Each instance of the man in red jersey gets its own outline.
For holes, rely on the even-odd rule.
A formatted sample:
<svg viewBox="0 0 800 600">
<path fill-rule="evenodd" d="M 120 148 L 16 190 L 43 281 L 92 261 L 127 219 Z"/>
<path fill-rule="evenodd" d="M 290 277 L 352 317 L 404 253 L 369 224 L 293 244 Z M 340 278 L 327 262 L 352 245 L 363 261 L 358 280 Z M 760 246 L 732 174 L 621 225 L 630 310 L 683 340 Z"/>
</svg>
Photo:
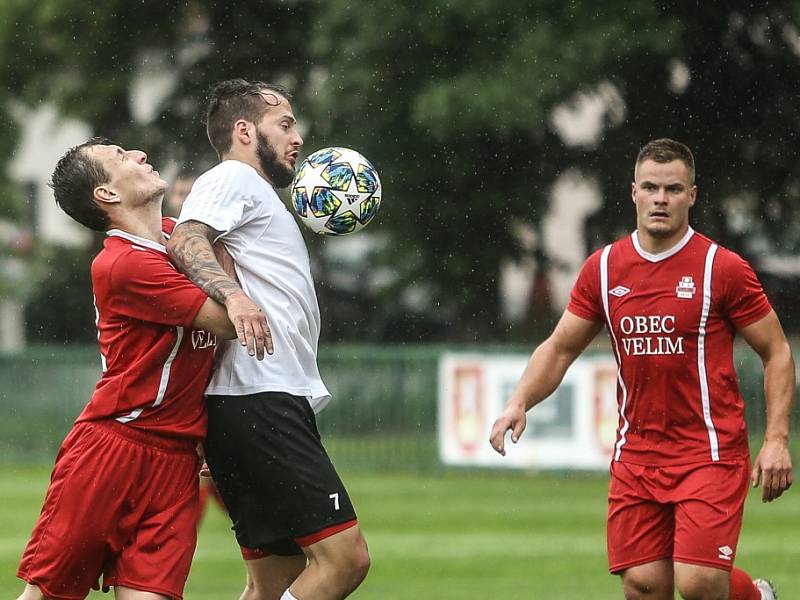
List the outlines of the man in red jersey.
<svg viewBox="0 0 800 600">
<path fill-rule="evenodd" d="M 203 393 L 210 377 L 217 336 L 236 336 L 225 310 L 171 266 L 164 246 L 175 221 L 161 218 L 161 204 L 166 185 L 141 151 L 128 151 L 96 138 L 69 150 L 60 160 L 51 179 L 57 203 L 73 218 L 89 228 L 107 233 L 103 249 L 92 262 L 92 276 L 102 368 L 101 377 L 90 400 L 61 446 L 41 513 L 23 555 L 17 575 L 28 583 L 19 600 L 69 600 L 85 598 L 102 574 L 104 586 L 114 586 L 118 600 L 181 599 L 195 546 L 198 497 L 198 457 L 195 449 L 205 435 L 207 419 Z"/>
<path fill-rule="evenodd" d="M 526 427 L 526 411 L 549 396 L 560 383 L 568 367 L 605 325 L 619 366 L 618 387 L 619 424 L 611 467 L 607 537 L 610 573 L 620 574 L 626 599 L 673 599 L 675 587 L 686 600 L 754 600 L 775 598 L 772 586 L 733 567 L 748 483 L 761 486 L 765 503 L 778 498 L 792 483 L 792 467 L 788 448 L 789 420 L 795 387 L 794 364 L 784 332 L 753 271 L 743 259 L 692 230 L 687 219 L 697 195 L 692 154 L 685 145 L 664 138 L 647 143 L 637 156 L 632 194 L 637 216 L 636 232 L 588 257 L 573 289 L 571 301 L 552 334 L 534 352 L 502 415 L 495 421 L 489 440 L 496 451 L 505 455 L 505 433 L 516 443 Z M 743 399 L 739 391 L 732 358 L 734 337 L 738 331 L 763 361 L 767 421 L 763 445 L 751 469 Z"/>
</svg>

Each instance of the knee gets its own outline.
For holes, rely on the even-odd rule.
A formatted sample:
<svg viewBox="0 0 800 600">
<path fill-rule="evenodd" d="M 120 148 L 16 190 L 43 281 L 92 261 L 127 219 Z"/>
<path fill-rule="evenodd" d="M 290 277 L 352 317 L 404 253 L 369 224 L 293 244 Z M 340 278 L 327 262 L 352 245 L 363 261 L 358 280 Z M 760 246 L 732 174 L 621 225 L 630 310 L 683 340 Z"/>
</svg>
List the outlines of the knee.
<svg viewBox="0 0 800 600">
<path fill-rule="evenodd" d="M 335 590 L 344 597 L 357 588 L 366 577 L 370 567 L 370 559 L 366 541 L 359 529 L 356 527 L 339 533 L 329 538 L 306 548 L 309 559 L 308 568 L 310 572 L 309 578 L 313 580 L 326 581 L 326 585 Z"/>
<path fill-rule="evenodd" d="M 43 594 L 37 586 L 31 584 L 27 584 L 23 592 L 16 600 L 47 600 Z"/>
<path fill-rule="evenodd" d="M 353 544 L 345 556 L 346 563 L 344 567 L 349 574 L 352 583 L 357 586 L 366 578 L 371 564 L 371 560 L 369 554 L 366 542 L 363 537 L 359 537 L 356 543 Z"/>
<path fill-rule="evenodd" d="M 623 592 L 626 600 L 639 600 L 669 598 L 673 598 L 673 580 L 662 577 L 649 576 L 644 574 L 632 574 L 623 577 Z"/>
<path fill-rule="evenodd" d="M 715 573 L 709 573 L 707 574 L 695 574 L 689 578 L 677 578 L 676 585 L 679 593 L 684 600 L 728 600 L 728 585 L 726 580 Z"/>
<path fill-rule="evenodd" d="M 259 589 L 247 583 L 239 599 L 240 600 L 279 600 L 283 593 L 285 587 L 279 591 Z"/>
<path fill-rule="evenodd" d="M 341 546 L 335 557 L 333 564 L 330 564 L 344 589 L 353 590 L 359 586 L 367 576 L 371 563 L 366 541 L 360 533 L 345 546 Z"/>
<path fill-rule="evenodd" d="M 252 580 L 248 576 L 244 589 L 241 594 L 239 600 L 262 600 Z"/>
</svg>

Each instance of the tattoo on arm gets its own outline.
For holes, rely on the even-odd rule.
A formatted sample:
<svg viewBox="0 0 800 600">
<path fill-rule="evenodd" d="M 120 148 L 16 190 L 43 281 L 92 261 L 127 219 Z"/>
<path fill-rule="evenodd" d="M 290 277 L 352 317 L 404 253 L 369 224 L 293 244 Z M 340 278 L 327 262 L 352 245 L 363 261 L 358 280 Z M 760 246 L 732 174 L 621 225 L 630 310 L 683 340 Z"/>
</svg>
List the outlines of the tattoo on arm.
<svg viewBox="0 0 800 600">
<path fill-rule="evenodd" d="M 176 227 L 167 245 L 168 252 L 178 268 L 211 298 L 224 305 L 226 299 L 232 294 L 241 290 L 240 286 L 229 276 L 225 272 L 216 259 L 211 243 L 220 233 L 203 223 L 195 221 L 187 221 Z"/>
</svg>

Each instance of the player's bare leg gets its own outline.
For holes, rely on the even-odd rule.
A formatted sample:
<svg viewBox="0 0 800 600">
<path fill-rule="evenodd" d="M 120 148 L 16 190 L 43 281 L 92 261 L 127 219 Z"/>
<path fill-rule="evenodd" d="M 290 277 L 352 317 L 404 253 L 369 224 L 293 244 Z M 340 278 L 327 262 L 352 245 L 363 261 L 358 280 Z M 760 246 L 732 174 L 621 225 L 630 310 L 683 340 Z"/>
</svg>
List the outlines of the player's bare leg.
<svg viewBox="0 0 800 600">
<path fill-rule="evenodd" d="M 116 600 L 171 600 L 168 596 L 161 595 L 156 593 L 139 590 L 122 586 L 115 586 L 114 590 Z"/>
<path fill-rule="evenodd" d="M 674 566 L 676 586 L 684 600 L 728 600 L 730 581 L 730 577 L 727 571 L 711 567 L 675 562 Z"/>
<path fill-rule="evenodd" d="M 370 561 L 366 541 L 357 525 L 304 548 L 309 560 L 308 565 L 301 575 L 290 585 L 291 594 L 298 600 L 341 600 L 349 595 L 366 577 L 370 565 Z"/>
<path fill-rule="evenodd" d="M 674 600 L 674 576 L 672 560 L 660 560 L 626 569 L 621 575 L 625 600 Z"/>
<path fill-rule="evenodd" d="M 27 584 L 23 592 L 16 600 L 46 600 L 45 597 L 37 586 L 29 584 Z"/>
<path fill-rule="evenodd" d="M 300 575 L 306 567 L 307 561 L 305 555 L 285 556 L 271 555 L 252 560 L 245 560 L 247 572 L 247 579 L 245 588 L 241 595 L 239 600 L 280 600 L 283 593 Z"/>
</svg>

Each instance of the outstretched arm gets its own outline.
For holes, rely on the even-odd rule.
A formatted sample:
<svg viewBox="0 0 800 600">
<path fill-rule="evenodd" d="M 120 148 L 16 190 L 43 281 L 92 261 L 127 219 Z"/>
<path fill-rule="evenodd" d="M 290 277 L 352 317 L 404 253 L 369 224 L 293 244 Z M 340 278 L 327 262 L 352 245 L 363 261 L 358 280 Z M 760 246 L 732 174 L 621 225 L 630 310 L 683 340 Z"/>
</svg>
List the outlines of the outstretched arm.
<svg viewBox="0 0 800 600">
<path fill-rule="evenodd" d="M 767 316 L 755 323 L 741 329 L 740 332 L 749 345 L 760 355 L 764 368 L 764 390 L 767 418 L 763 445 L 754 463 L 751 478 L 753 488 L 762 483 L 762 500 L 767 503 L 777 498 L 792 485 L 792 466 L 788 443 L 790 416 L 794 400 L 795 386 L 795 369 L 790 347 L 778 318 L 773 310 Z"/>
<path fill-rule="evenodd" d="M 533 353 L 504 411 L 494 424 L 490 437 L 491 446 L 501 455 L 505 455 L 505 433 L 511 429 L 511 440 L 516 443 L 526 427 L 526 412 L 531 408 L 552 394 L 561 382 L 568 368 L 603 327 L 602 323 L 587 320 L 565 311 L 552 334 Z"/>
<path fill-rule="evenodd" d="M 210 332 L 224 339 L 237 339 L 235 328 L 229 319 L 226 309 L 211 298 L 207 298 L 195 317 L 192 323 L 192 328 L 196 330 L 202 330 Z"/>
<path fill-rule="evenodd" d="M 249 355 L 256 355 L 259 360 L 263 359 L 265 349 L 268 354 L 272 354 L 273 348 L 269 326 L 266 318 L 262 311 L 243 291 L 236 281 L 226 273 L 216 258 L 211 242 L 221 234 L 204 223 L 196 221 L 187 221 L 176 226 L 167 245 L 168 253 L 180 270 L 211 298 L 224 305 L 241 345 L 247 346 Z"/>
</svg>

